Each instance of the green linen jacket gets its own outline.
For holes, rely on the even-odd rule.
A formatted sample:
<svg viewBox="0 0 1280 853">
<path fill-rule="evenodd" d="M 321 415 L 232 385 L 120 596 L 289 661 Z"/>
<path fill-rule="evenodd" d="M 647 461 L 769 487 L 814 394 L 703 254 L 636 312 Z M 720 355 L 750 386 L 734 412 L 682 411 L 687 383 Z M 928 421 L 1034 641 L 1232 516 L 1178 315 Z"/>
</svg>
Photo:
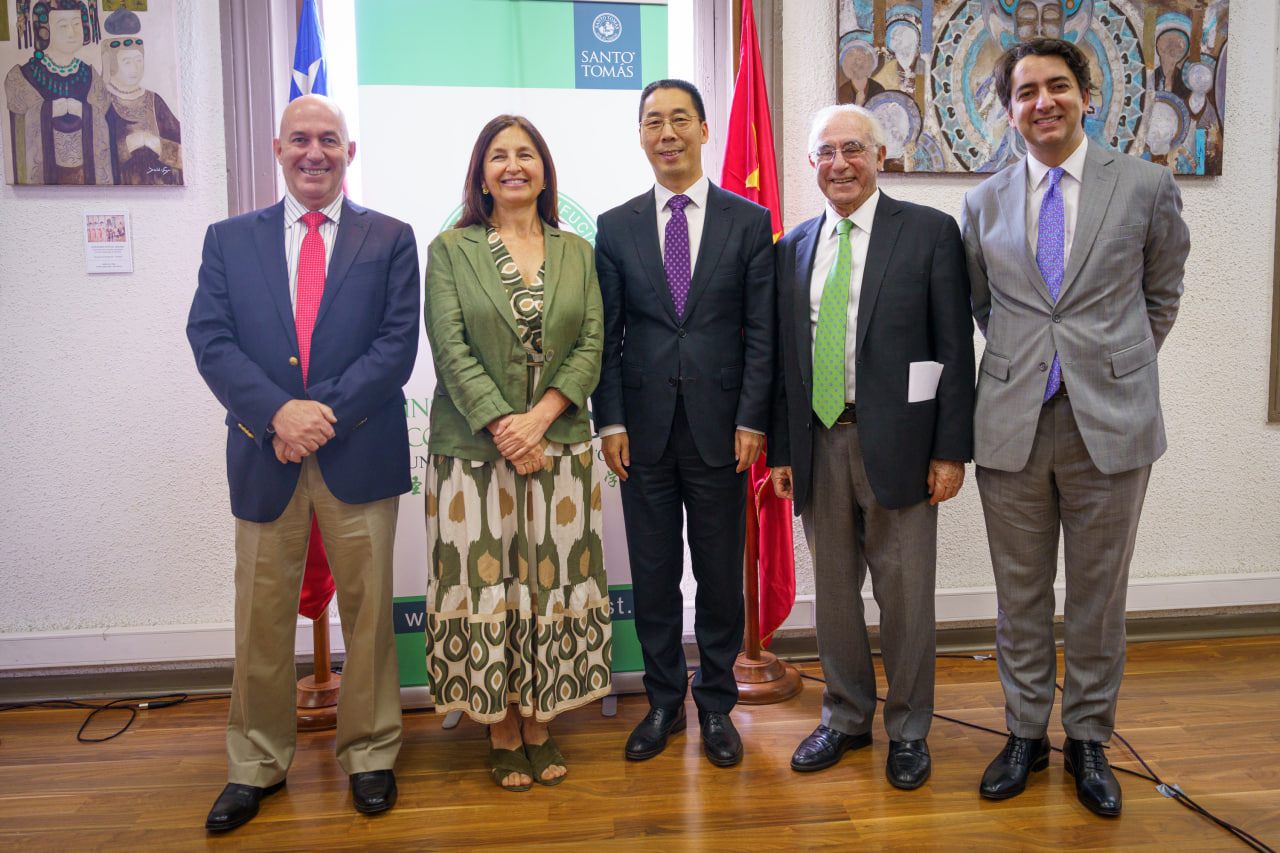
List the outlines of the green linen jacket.
<svg viewBox="0 0 1280 853">
<path fill-rule="evenodd" d="M 430 412 L 429 453 L 493 462 L 501 458 L 486 425 L 508 413 L 527 411 L 529 375 L 512 308 L 495 266 L 483 225 L 475 225 L 441 232 L 429 245 L 425 282 L 424 315 L 437 381 Z M 543 331 L 544 369 L 531 397 L 536 403 L 551 386 L 563 393 L 572 403 L 547 430 L 545 438 L 560 443 L 586 442 L 593 435 L 586 404 L 600 377 L 603 337 L 603 310 L 591 244 L 575 234 L 544 225 L 545 255 Z"/>
</svg>

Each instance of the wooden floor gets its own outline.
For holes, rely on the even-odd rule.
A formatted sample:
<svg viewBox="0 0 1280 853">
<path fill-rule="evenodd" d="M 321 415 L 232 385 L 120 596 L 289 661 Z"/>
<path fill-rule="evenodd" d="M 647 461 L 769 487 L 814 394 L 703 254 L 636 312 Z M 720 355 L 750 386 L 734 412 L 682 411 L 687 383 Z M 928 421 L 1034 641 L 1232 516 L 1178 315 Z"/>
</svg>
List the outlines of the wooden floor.
<svg viewBox="0 0 1280 853">
<path fill-rule="evenodd" d="M 666 752 L 645 763 L 626 762 L 621 755 L 626 735 L 647 711 L 643 696 L 622 696 L 616 718 L 601 718 L 599 704 L 563 715 L 553 728 L 572 768 L 564 785 L 517 794 L 497 790 L 484 768 L 485 730 L 468 720 L 447 732 L 433 713 L 408 713 L 398 767 L 399 803 L 389 814 L 368 819 L 353 812 L 346 779 L 332 757 L 333 733 L 302 735 L 286 789 L 267 800 L 254 822 L 219 837 L 205 834 L 203 819 L 225 780 L 224 740 L 225 698 L 141 713 L 127 734 L 103 744 L 79 744 L 75 736 L 85 711 L 25 710 L 0 713 L 0 850 L 323 850 L 792 851 L 817 849 L 876 850 L 1245 850 L 1241 841 L 1157 792 L 1151 782 L 1121 773 L 1125 812 L 1114 821 L 1096 817 L 1079 805 L 1058 754 L 1022 796 L 999 804 L 979 798 L 976 785 L 986 764 L 1003 746 L 1003 737 L 937 719 L 929 738 L 935 772 L 924 788 L 898 792 L 883 777 L 888 742 L 877 719 L 873 748 L 850 754 L 835 768 L 816 774 L 794 774 L 787 763 L 796 744 L 817 724 L 822 685 L 806 679 L 802 695 L 778 706 L 737 708 L 732 715 L 746 743 L 746 759 L 735 769 L 715 769 L 702 756 L 696 729 L 674 737 Z M 1157 773 L 1225 820 L 1237 824 L 1273 847 L 1280 847 L 1280 635 L 1275 637 L 1131 644 L 1120 704 L 1120 730 Z M 1003 730 L 1002 700 L 994 661 L 939 659 L 936 706 L 940 714 Z M 1141 769 L 1113 740 L 1113 765 Z M 1063 735 L 1055 717 L 1050 736 L 1058 747 Z M 820 676 L 817 664 L 804 664 L 801 671 Z M 104 732 L 119 723 L 120 716 L 96 728 Z"/>
</svg>

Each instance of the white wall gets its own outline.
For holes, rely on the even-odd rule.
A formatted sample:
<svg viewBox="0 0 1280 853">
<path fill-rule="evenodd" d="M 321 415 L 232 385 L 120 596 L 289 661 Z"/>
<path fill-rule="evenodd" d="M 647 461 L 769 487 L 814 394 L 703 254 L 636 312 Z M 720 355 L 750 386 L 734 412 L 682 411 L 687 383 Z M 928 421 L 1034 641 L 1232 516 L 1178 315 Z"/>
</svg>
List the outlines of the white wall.
<svg viewBox="0 0 1280 853">
<path fill-rule="evenodd" d="M 1185 276 L 1185 295 L 1177 322 L 1159 357 L 1169 450 L 1154 466 L 1131 572 L 1133 579 L 1180 578 L 1205 575 L 1270 574 L 1280 573 L 1280 425 L 1266 424 L 1272 294 L 1280 64 L 1277 60 L 1280 14 L 1275 3 L 1235 0 L 1230 9 L 1231 64 L 1228 71 L 1224 174 L 1218 178 L 1178 178 L 1193 242 Z M 783 133 L 784 224 L 789 228 L 821 211 L 823 201 L 805 156 L 811 114 L 833 101 L 837 75 L 831 56 L 836 37 L 836 4 L 825 0 L 786 0 L 782 20 L 785 102 Z M 970 464 L 962 493 L 940 510 L 938 585 L 941 590 L 993 586 L 980 504 Z M 884 175 L 879 186 L 893 196 L 942 209 L 958 217 L 964 192 L 981 181 L 978 177 Z M 797 556 L 799 592 L 813 594 L 812 571 L 807 552 Z"/>
<path fill-rule="evenodd" d="M 0 668 L 231 655 L 233 529 L 225 486 L 223 413 L 196 373 L 184 331 L 205 225 L 226 215 L 225 159 L 217 0 L 178 0 L 186 188 L 0 188 L 0 520 Z M 1160 596 L 1160 579 L 1239 575 L 1276 577 L 1280 566 L 1280 517 L 1274 484 L 1280 481 L 1280 428 L 1265 425 L 1278 127 L 1277 10 L 1272 3 L 1236 2 L 1231 11 L 1232 49 L 1224 177 L 1180 180 L 1193 239 L 1182 314 L 1160 357 L 1170 451 L 1155 467 L 1132 574 Z M 835 5 L 826 0 L 787 0 L 782 29 L 785 46 L 784 178 L 788 227 L 819 211 L 821 203 L 804 157 L 809 115 L 834 92 Z M 939 564 L 941 594 L 992 585 L 972 468 L 965 490 L 942 511 Z M 102 205 L 128 208 L 136 235 L 133 275 L 86 276 L 79 233 L 81 212 Z M 899 176 L 881 182 L 890 194 L 955 212 L 975 178 Z M 806 554 L 801 553 L 800 594 L 813 594 Z M 108 655 L 90 647 L 127 634 Z"/>
<path fill-rule="evenodd" d="M 185 321 L 196 279 L 205 226 L 227 215 L 218 0 L 178 0 L 177 33 L 181 70 L 185 188 L 0 187 L 0 559 L 0 632 L 18 633 L 170 623 L 194 624 L 232 620 L 232 533 L 222 453 L 223 414 L 197 374 L 185 336 Z M 134 234 L 134 274 L 86 275 L 81 233 L 82 212 L 106 207 L 128 209 Z"/>
</svg>

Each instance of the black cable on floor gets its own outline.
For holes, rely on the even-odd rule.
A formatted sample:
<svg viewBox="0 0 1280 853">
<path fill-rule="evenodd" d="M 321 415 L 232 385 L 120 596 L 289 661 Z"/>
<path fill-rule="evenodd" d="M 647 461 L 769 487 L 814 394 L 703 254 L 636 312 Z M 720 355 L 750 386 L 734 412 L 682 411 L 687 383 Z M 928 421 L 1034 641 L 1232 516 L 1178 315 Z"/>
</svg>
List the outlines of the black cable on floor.
<svg viewBox="0 0 1280 853">
<path fill-rule="evenodd" d="M 1276 851 L 1243 829 L 1219 818 L 1197 803 L 1176 785 L 1170 785 L 1159 778 L 1137 751 L 1122 735 L 1113 731 L 1113 736 L 1120 741 L 1148 773 L 1143 773 L 1126 768 L 1112 766 L 1114 770 L 1152 782 L 1163 796 L 1170 798 L 1229 832 L 1252 849 L 1261 853 L 1276 853 Z M 1005 737 L 1008 733 L 934 712 L 933 717 L 966 727 Z M 994 655 L 971 655 L 943 654 L 936 657 L 957 658 L 976 660 L 995 660 Z M 801 673 L 801 677 L 825 684 L 825 679 Z M 1056 690 L 1062 693 L 1062 686 L 1055 683 Z M 1061 748 L 1050 746 L 1054 752 L 1061 752 Z M 884 703 L 885 699 L 877 695 L 877 702 Z M 881 657 L 878 652 L 872 656 Z"/>
<path fill-rule="evenodd" d="M 99 743 L 111 740 L 123 734 L 131 727 L 139 710 L 157 710 L 189 702 L 211 701 L 229 698 L 229 694 L 212 694 L 192 697 L 184 693 L 174 693 L 151 697 L 136 697 L 115 699 L 100 705 L 76 700 L 49 700 L 0 704 L 0 712 L 35 708 L 52 709 L 90 709 L 89 713 L 77 732 L 77 741 L 84 743 Z M 129 717 L 119 730 L 104 737 L 86 737 L 84 732 L 97 715 L 106 711 L 128 711 Z"/>
</svg>

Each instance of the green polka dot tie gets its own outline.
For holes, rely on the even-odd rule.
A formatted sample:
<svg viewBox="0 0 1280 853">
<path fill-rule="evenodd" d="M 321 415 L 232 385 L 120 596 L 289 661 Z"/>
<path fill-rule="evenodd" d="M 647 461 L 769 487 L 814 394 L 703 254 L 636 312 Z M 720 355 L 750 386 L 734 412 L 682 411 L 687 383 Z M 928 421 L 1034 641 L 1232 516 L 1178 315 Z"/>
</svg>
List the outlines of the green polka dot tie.
<svg viewBox="0 0 1280 853">
<path fill-rule="evenodd" d="M 813 409 L 824 425 L 830 429 L 845 408 L 845 343 L 852 260 L 850 237 L 852 222 L 846 219 L 837 221 L 838 241 L 837 256 L 824 285 L 816 331 L 813 361 Z"/>
</svg>

